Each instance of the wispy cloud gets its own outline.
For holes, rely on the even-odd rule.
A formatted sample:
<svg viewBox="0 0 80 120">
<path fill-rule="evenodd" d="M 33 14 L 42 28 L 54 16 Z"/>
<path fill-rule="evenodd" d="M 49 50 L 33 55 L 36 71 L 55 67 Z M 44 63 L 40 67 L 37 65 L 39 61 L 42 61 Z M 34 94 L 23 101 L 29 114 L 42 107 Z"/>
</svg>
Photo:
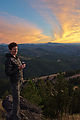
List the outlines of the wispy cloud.
<svg viewBox="0 0 80 120">
<path fill-rule="evenodd" d="M 75 42 L 80 42 L 80 0 L 65 0 L 67 1 L 61 0 L 34 0 L 31 4 L 33 8 L 34 8 L 39 12 L 41 16 L 45 17 L 44 18 L 48 23 L 49 24 L 51 25 L 53 31 L 52 35 L 53 33 L 53 41 L 51 42 L 66 42 L 64 43 L 70 42 L 68 43 Z"/>
<path fill-rule="evenodd" d="M 44 42 L 45 42 L 51 39 L 50 37 L 43 34 L 43 30 L 38 28 L 35 24 L 28 22 L 30 21 L 25 21 L 24 19 L 16 17 L 17 16 L 12 16 L 7 13 L 0 12 L 0 43 L 9 43 L 13 41 L 19 43 L 38 43 L 43 41 Z"/>
</svg>

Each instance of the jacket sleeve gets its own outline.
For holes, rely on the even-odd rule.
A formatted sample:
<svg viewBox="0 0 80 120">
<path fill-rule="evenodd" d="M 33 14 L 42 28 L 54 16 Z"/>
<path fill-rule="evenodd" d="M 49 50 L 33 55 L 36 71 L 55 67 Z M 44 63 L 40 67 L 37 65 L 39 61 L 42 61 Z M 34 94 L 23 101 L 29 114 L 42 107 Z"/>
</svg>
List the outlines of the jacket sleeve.
<svg viewBox="0 0 80 120">
<path fill-rule="evenodd" d="M 11 76 L 15 74 L 17 74 L 17 72 L 19 72 L 18 66 L 16 69 L 13 69 L 13 64 L 12 66 L 11 60 L 6 60 L 5 63 L 5 71 L 6 75 Z"/>
</svg>

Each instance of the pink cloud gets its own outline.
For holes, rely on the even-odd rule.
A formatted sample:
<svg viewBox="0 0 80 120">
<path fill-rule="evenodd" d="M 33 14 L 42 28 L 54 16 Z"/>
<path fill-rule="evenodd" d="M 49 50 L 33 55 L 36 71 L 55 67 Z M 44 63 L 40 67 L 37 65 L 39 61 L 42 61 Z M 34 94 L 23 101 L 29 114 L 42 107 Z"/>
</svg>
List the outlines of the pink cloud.
<svg viewBox="0 0 80 120">
<path fill-rule="evenodd" d="M 43 42 L 43 38 L 45 41 L 45 39 L 49 39 L 51 38 L 43 34 L 43 30 L 40 29 L 35 25 L 34 24 L 24 20 L 24 19 L 19 18 L 15 16 L 12 16 L 7 13 L 1 13 L 0 20 L 0 43 L 11 43 L 9 42 L 14 41 L 18 43 L 38 43 L 40 42 L 38 41 Z"/>
</svg>

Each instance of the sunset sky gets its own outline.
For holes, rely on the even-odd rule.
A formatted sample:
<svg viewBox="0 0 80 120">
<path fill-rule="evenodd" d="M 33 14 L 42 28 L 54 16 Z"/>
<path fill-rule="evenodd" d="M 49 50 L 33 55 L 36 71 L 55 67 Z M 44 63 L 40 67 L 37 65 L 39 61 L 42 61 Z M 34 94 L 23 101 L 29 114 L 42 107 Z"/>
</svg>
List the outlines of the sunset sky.
<svg viewBox="0 0 80 120">
<path fill-rule="evenodd" d="M 9 43 L 13 41 L 19 43 L 45 43 L 49 42 L 64 43 L 80 43 L 80 0 L 0 0 L 0 43 Z"/>
</svg>

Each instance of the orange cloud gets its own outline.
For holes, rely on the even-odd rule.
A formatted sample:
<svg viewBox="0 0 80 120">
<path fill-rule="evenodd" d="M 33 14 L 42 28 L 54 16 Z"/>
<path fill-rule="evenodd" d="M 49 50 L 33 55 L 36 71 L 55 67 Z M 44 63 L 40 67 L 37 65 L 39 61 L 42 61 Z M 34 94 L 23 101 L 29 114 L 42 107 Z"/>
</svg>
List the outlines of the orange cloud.
<svg viewBox="0 0 80 120">
<path fill-rule="evenodd" d="M 32 7 L 36 8 L 37 10 L 45 19 L 51 26 L 51 28 L 53 31 L 52 36 L 53 34 L 53 40 L 50 42 L 57 42 L 68 43 L 79 42 L 80 44 L 80 0 L 65 0 L 67 1 L 61 0 L 39 0 L 41 1 L 37 0 L 34 0 L 33 4 L 32 2 Z"/>
<path fill-rule="evenodd" d="M 0 20 L 0 43 L 9 43 L 13 41 L 19 43 L 38 43 L 48 41 L 50 39 L 52 39 L 48 36 L 44 35 L 42 30 L 40 29 L 35 25 L 27 21 L 24 21 L 26 20 L 13 16 L 8 15 L 10 14 L 4 13 L 5 14 L 1 13 Z"/>
</svg>

